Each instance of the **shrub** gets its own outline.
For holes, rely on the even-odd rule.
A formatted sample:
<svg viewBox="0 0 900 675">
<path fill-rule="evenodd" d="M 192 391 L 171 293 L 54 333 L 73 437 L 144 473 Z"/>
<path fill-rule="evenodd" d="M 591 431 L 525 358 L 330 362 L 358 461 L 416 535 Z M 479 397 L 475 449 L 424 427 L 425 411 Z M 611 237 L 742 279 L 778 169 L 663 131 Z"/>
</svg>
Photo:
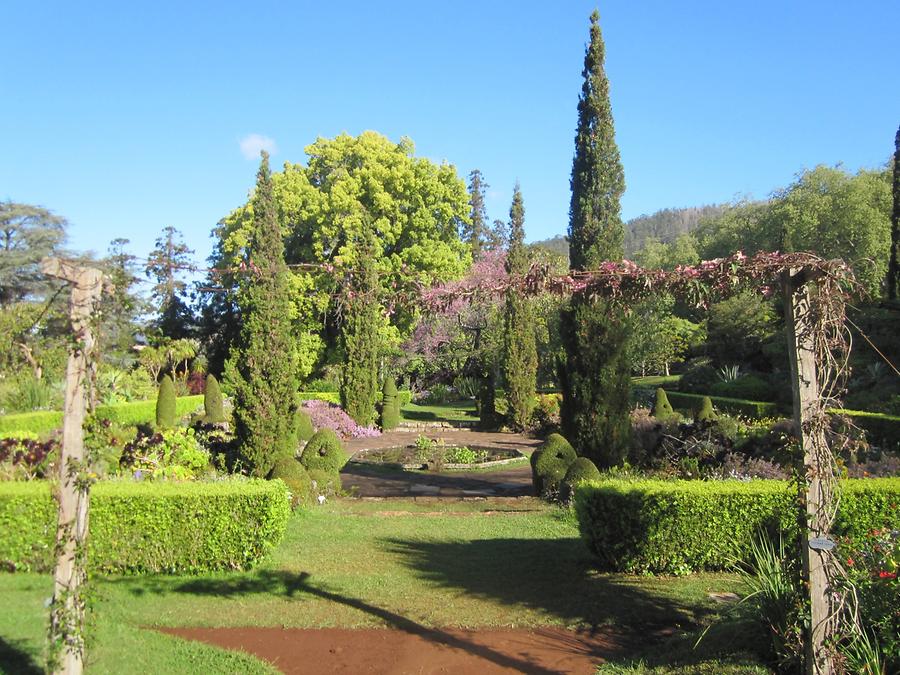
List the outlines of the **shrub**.
<svg viewBox="0 0 900 675">
<path fill-rule="evenodd" d="M 694 417 L 695 421 L 700 422 L 709 422 L 717 420 L 718 416 L 715 412 L 713 408 L 712 402 L 709 396 L 703 396 L 700 406 L 696 411 Z"/>
<path fill-rule="evenodd" d="M 388 430 L 396 428 L 399 424 L 400 420 L 400 404 L 396 384 L 392 378 L 388 376 L 385 380 L 382 390 L 381 417 L 380 421 L 382 430 Z"/>
<path fill-rule="evenodd" d="M 480 384 L 479 379 L 471 376 L 459 376 L 454 380 L 453 387 L 459 396 L 464 399 L 474 399 L 478 394 Z"/>
<path fill-rule="evenodd" d="M 711 391 L 712 386 L 720 380 L 716 369 L 707 363 L 702 363 L 688 368 L 683 374 L 678 383 L 678 389 L 682 392 L 703 394 Z"/>
<path fill-rule="evenodd" d="M 313 492 L 321 496 L 333 496 L 339 494 L 342 488 L 341 479 L 339 473 L 325 471 L 316 469 L 309 471 Z"/>
<path fill-rule="evenodd" d="M 836 409 L 831 412 L 849 417 L 854 424 L 865 431 L 870 443 L 888 451 L 895 452 L 900 451 L 900 416 L 854 410 Z"/>
<path fill-rule="evenodd" d="M 779 406 L 775 403 L 714 396 L 710 396 L 711 400 L 719 410 L 730 413 L 743 415 L 755 418 L 773 418 L 779 415 Z M 675 409 L 680 409 L 689 411 L 701 404 L 703 397 L 702 395 L 681 392 L 667 391 L 667 397 Z"/>
<path fill-rule="evenodd" d="M 666 391 L 661 388 L 656 388 L 655 402 L 651 415 L 660 421 L 664 422 L 674 418 L 676 414 L 673 409 L 666 395 Z"/>
<path fill-rule="evenodd" d="M 200 446 L 194 430 L 189 428 L 172 428 L 160 430 L 151 435 L 143 435 L 124 446 L 119 465 L 142 477 L 165 478 L 184 480 L 198 477 L 209 467 L 210 455 L 206 449 Z"/>
<path fill-rule="evenodd" d="M 302 451 L 300 461 L 309 472 L 322 471 L 337 474 L 348 460 L 340 440 L 336 434 L 329 429 L 320 429 L 312 437 Z"/>
<path fill-rule="evenodd" d="M 534 461 L 534 474 L 537 478 L 540 494 L 549 495 L 558 491 L 569 467 L 577 456 L 575 451 L 569 442 L 562 435 L 554 433 L 550 435 L 538 449 L 538 456 Z"/>
<path fill-rule="evenodd" d="M 726 569 L 735 558 L 745 560 L 756 532 L 796 532 L 796 512 L 793 493 L 788 481 L 714 481 L 607 480 L 582 484 L 574 494 L 581 535 L 604 567 L 612 571 L 632 573 L 652 572 L 681 574 L 692 571 Z M 866 479 L 844 481 L 834 533 L 855 541 L 877 527 L 900 528 L 900 479 Z"/>
<path fill-rule="evenodd" d="M 399 403 L 401 408 L 411 403 L 412 399 L 412 391 L 408 390 L 399 390 L 398 395 Z"/>
<path fill-rule="evenodd" d="M 311 439 L 315 432 L 310 415 L 299 406 L 294 413 L 294 427 L 298 442 L 305 442 Z"/>
<path fill-rule="evenodd" d="M 172 428 L 175 424 L 176 410 L 176 397 L 173 380 L 167 375 L 164 375 L 160 383 L 156 402 L 155 419 L 157 428 L 164 429 Z"/>
<path fill-rule="evenodd" d="M 49 477 L 58 456 L 58 443 L 52 439 L 43 442 L 29 438 L 5 438 L 0 440 L 0 481 L 13 480 L 30 480 Z"/>
<path fill-rule="evenodd" d="M 308 400 L 303 403 L 303 410 L 309 415 L 316 430 L 330 429 L 343 438 L 360 437 L 378 437 L 381 432 L 373 427 L 365 427 L 358 424 L 337 405 L 321 400 Z"/>
<path fill-rule="evenodd" d="M 719 396 L 748 400 L 765 401 L 773 401 L 777 390 L 764 379 L 754 374 L 744 374 L 733 380 L 716 382 L 707 392 Z"/>
<path fill-rule="evenodd" d="M 578 457 L 572 463 L 567 470 L 562 482 L 562 498 L 567 502 L 574 493 L 574 489 L 582 482 L 601 479 L 601 475 L 595 464 L 587 458 L 583 457 Z"/>
<path fill-rule="evenodd" d="M 158 573 L 201 573 L 213 570 L 248 569 L 260 561 L 282 538 L 290 511 L 285 485 L 279 481 L 233 480 L 211 483 L 152 483 L 128 481 L 101 481 L 92 487 L 88 565 L 92 572 L 135 574 Z M 0 568 L 25 571 L 46 572 L 53 569 L 57 511 L 48 482 L 0 483 Z"/>
<path fill-rule="evenodd" d="M 225 422 L 225 416 L 222 392 L 218 382 L 214 375 L 210 374 L 206 376 L 206 383 L 204 393 L 204 402 L 205 422 L 209 424 L 220 424 Z"/>
<path fill-rule="evenodd" d="M 308 471 L 295 457 L 285 456 L 277 459 L 269 478 L 282 480 L 287 487 L 291 494 L 291 502 L 293 507 L 310 504 L 313 500 L 312 480 Z"/>
</svg>

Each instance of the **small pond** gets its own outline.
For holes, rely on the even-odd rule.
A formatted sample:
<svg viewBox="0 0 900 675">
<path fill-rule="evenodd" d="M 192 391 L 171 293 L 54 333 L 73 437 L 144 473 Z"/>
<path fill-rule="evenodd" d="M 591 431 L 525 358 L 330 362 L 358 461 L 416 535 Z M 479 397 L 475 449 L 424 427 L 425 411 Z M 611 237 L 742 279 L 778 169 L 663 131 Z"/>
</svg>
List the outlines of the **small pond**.
<svg viewBox="0 0 900 675">
<path fill-rule="evenodd" d="M 521 453 L 514 449 L 477 446 L 447 446 L 436 444 L 428 448 L 410 444 L 410 445 L 358 451 L 350 461 L 362 464 L 367 464 L 414 470 L 461 470 L 502 465 L 525 457 Z"/>
</svg>

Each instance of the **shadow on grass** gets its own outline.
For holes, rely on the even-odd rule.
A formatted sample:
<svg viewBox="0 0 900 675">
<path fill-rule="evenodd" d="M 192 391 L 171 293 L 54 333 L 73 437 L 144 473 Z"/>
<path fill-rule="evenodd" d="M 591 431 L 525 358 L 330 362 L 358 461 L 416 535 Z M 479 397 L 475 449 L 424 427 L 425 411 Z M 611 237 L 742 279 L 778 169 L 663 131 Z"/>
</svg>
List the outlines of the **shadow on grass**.
<svg viewBox="0 0 900 675">
<path fill-rule="evenodd" d="M 45 671 L 22 646 L 23 641 L 8 641 L 0 636 L 0 672 L 6 673 L 12 675 L 39 675 Z"/>
</svg>

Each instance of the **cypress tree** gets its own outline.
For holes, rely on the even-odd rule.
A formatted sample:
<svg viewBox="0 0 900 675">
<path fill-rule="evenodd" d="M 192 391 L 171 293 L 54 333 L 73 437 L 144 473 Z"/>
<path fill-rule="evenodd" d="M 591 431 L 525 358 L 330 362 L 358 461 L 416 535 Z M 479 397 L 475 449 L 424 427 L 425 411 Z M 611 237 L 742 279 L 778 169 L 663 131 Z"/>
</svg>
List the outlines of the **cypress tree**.
<svg viewBox="0 0 900 675">
<path fill-rule="evenodd" d="M 562 318 L 561 331 L 567 359 L 560 369 L 563 397 L 561 412 L 563 431 L 578 451 L 601 467 L 616 466 L 625 458 L 630 440 L 629 397 L 630 378 L 626 350 L 628 330 L 623 311 L 602 300 L 593 300 L 584 293 L 575 293 Z M 615 138 L 609 95 L 609 85 L 604 68 L 605 49 L 599 24 L 599 13 L 595 11 L 591 16 L 590 39 L 585 56 L 582 89 L 578 104 L 578 120 L 572 171 L 569 233 L 570 247 L 570 268 L 574 271 L 595 269 L 604 261 L 622 259 L 624 230 L 620 214 L 620 200 L 625 188 L 624 175 Z"/>
<path fill-rule="evenodd" d="M 242 462 L 252 475 L 263 477 L 268 475 L 279 457 L 294 451 L 293 416 L 286 413 L 292 406 L 297 388 L 297 362 L 291 328 L 290 273 L 285 264 L 283 239 L 277 211 L 267 153 L 263 152 L 254 196 L 252 200 L 253 220 L 248 249 L 248 271 L 240 280 L 238 299 L 242 320 L 241 330 L 228 366 L 228 372 L 234 386 L 234 409 L 235 433 Z"/>
<path fill-rule="evenodd" d="M 360 425 L 367 426 L 373 423 L 379 398 L 378 375 L 378 360 L 381 343 L 381 330 L 384 323 L 382 309 L 378 300 L 379 282 L 375 254 L 377 244 L 374 231 L 368 230 L 361 235 L 357 262 L 358 268 L 353 274 L 344 303 L 341 331 L 341 344 L 343 352 L 343 361 L 340 391 L 342 405 L 347 413 Z"/>
<path fill-rule="evenodd" d="M 893 197 L 891 250 L 888 275 L 888 295 L 891 300 L 897 300 L 900 296 L 900 129 L 899 127 L 895 137 L 895 151 L 893 159 Z"/>
<path fill-rule="evenodd" d="M 155 412 L 156 424 L 157 428 L 164 429 L 173 428 L 175 424 L 176 410 L 176 394 L 174 384 L 169 375 L 164 375 L 159 386 Z"/>
<path fill-rule="evenodd" d="M 466 226 L 463 239 L 471 245 L 473 259 L 477 260 L 480 256 L 488 237 L 488 231 L 487 216 L 485 204 L 485 191 L 489 187 L 484 181 L 480 170 L 474 169 L 469 175 L 469 189 L 471 210 L 470 215 L 471 222 Z"/>
<path fill-rule="evenodd" d="M 204 392 L 204 400 L 205 422 L 209 424 L 220 424 L 225 421 L 223 399 L 220 387 L 217 379 L 211 373 L 207 375 Z"/>
<path fill-rule="evenodd" d="M 504 331 L 504 369 L 508 405 L 513 426 L 518 429 L 524 429 L 529 422 L 534 405 L 537 367 L 537 352 L 533 317 L 529 300 L 517 288 L 509 288 L 506 295 L 506 309 Z M 509 275 L 524 275 L 528 270 L 528 257 L 524 242 L 524 207 L 520 185 L 516 183 L 510 212 L 509 245 L 506 263 L 506 269 Z"/>
</svg>

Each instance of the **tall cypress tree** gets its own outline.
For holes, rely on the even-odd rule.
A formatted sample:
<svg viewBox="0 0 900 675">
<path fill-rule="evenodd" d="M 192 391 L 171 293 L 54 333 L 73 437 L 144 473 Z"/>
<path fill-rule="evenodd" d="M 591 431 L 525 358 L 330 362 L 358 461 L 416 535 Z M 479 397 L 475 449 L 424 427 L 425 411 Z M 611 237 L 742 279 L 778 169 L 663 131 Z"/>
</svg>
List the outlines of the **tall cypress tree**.
<svg viewBox="0 0 900 675">
<path fill-rule="evenodd" d="M 512 424 L 519 429 L 524 429 L 529 422 L 533 408 L 536 385 L 537 353 L 532 311 L 529 301 L 520 290 L 512 287 L 507 290 L 504 339 L 504 368 L 507 398 Z M 510 275 L 524 275 L 528 270 L 528 257 L 524 242 L 524 206 L 520 185 L 516 183 L 510 212 L 509 241 L 506 269 Z"/>
<path fill-rule="evenodd" d="M 485 192 L 489 186 L 485 183 L 480 170 L 474 169 L 469 175 L 469 189 L 471 211 L 470 216 L 471 221 L 467 226 L 464 235 L 464 240 L 471 245 L 473 257 L 477 261 L 489 236 L 489 229 L 485 204 Z"/>
<path fill-rule="evenodd" d="M 267 476 L 280 456 L 293 452 L 292 415 L 288 413 L 295 400 L 297 388 L 297 362 L 291 329 L 290 273 L 285 264 L 283 239 L 277 211 L 267 153 L 263 152 L 253 199 L 253 222 L 248 249 L 248 271 L 239 281 L 238 301 L 242 319 L 241 330 L 227 368 L 233 386 L 235 431 L 241 458 L 246 469 L 256 476 Z"/>
<path fill-rule="evenodd" d="M 891 300 L 897 300 L 900 296 L 900 127 L 895 137 L 895 151 L 893 159 L 893 198 L 892 221 L 892 238 L 888 277 L 888 295 Z"/>
<path fill-rule="evenodd" d="M 561 329 L 567 356 L 560 373 L 563 392 L 561 414 L 564 433 L 581 455 L 588 457 L 600 466 L 612 466 L 620 463 L 627 452 L 630 439 L 629 399 L 630 377 L 625 347 L 628 330 L 623 312 L 603 300 L 593 300 L 583 293 L 576 293 L 562 318 Z M 590 39 L 585 56 L 572 171 L 569 233 L 570 247 L 570 268 L 575 271 L 594 269 L 604 261 L 622 259 L 624 230 L 620 214 L 620 200 L 625 188 L 624 175 L 616 142 L 609 96 L 609 85 L 604 68 L 605 49 L 599 24 L 599 13 L 595 11 L 591 16 Z"/>
</svg>

